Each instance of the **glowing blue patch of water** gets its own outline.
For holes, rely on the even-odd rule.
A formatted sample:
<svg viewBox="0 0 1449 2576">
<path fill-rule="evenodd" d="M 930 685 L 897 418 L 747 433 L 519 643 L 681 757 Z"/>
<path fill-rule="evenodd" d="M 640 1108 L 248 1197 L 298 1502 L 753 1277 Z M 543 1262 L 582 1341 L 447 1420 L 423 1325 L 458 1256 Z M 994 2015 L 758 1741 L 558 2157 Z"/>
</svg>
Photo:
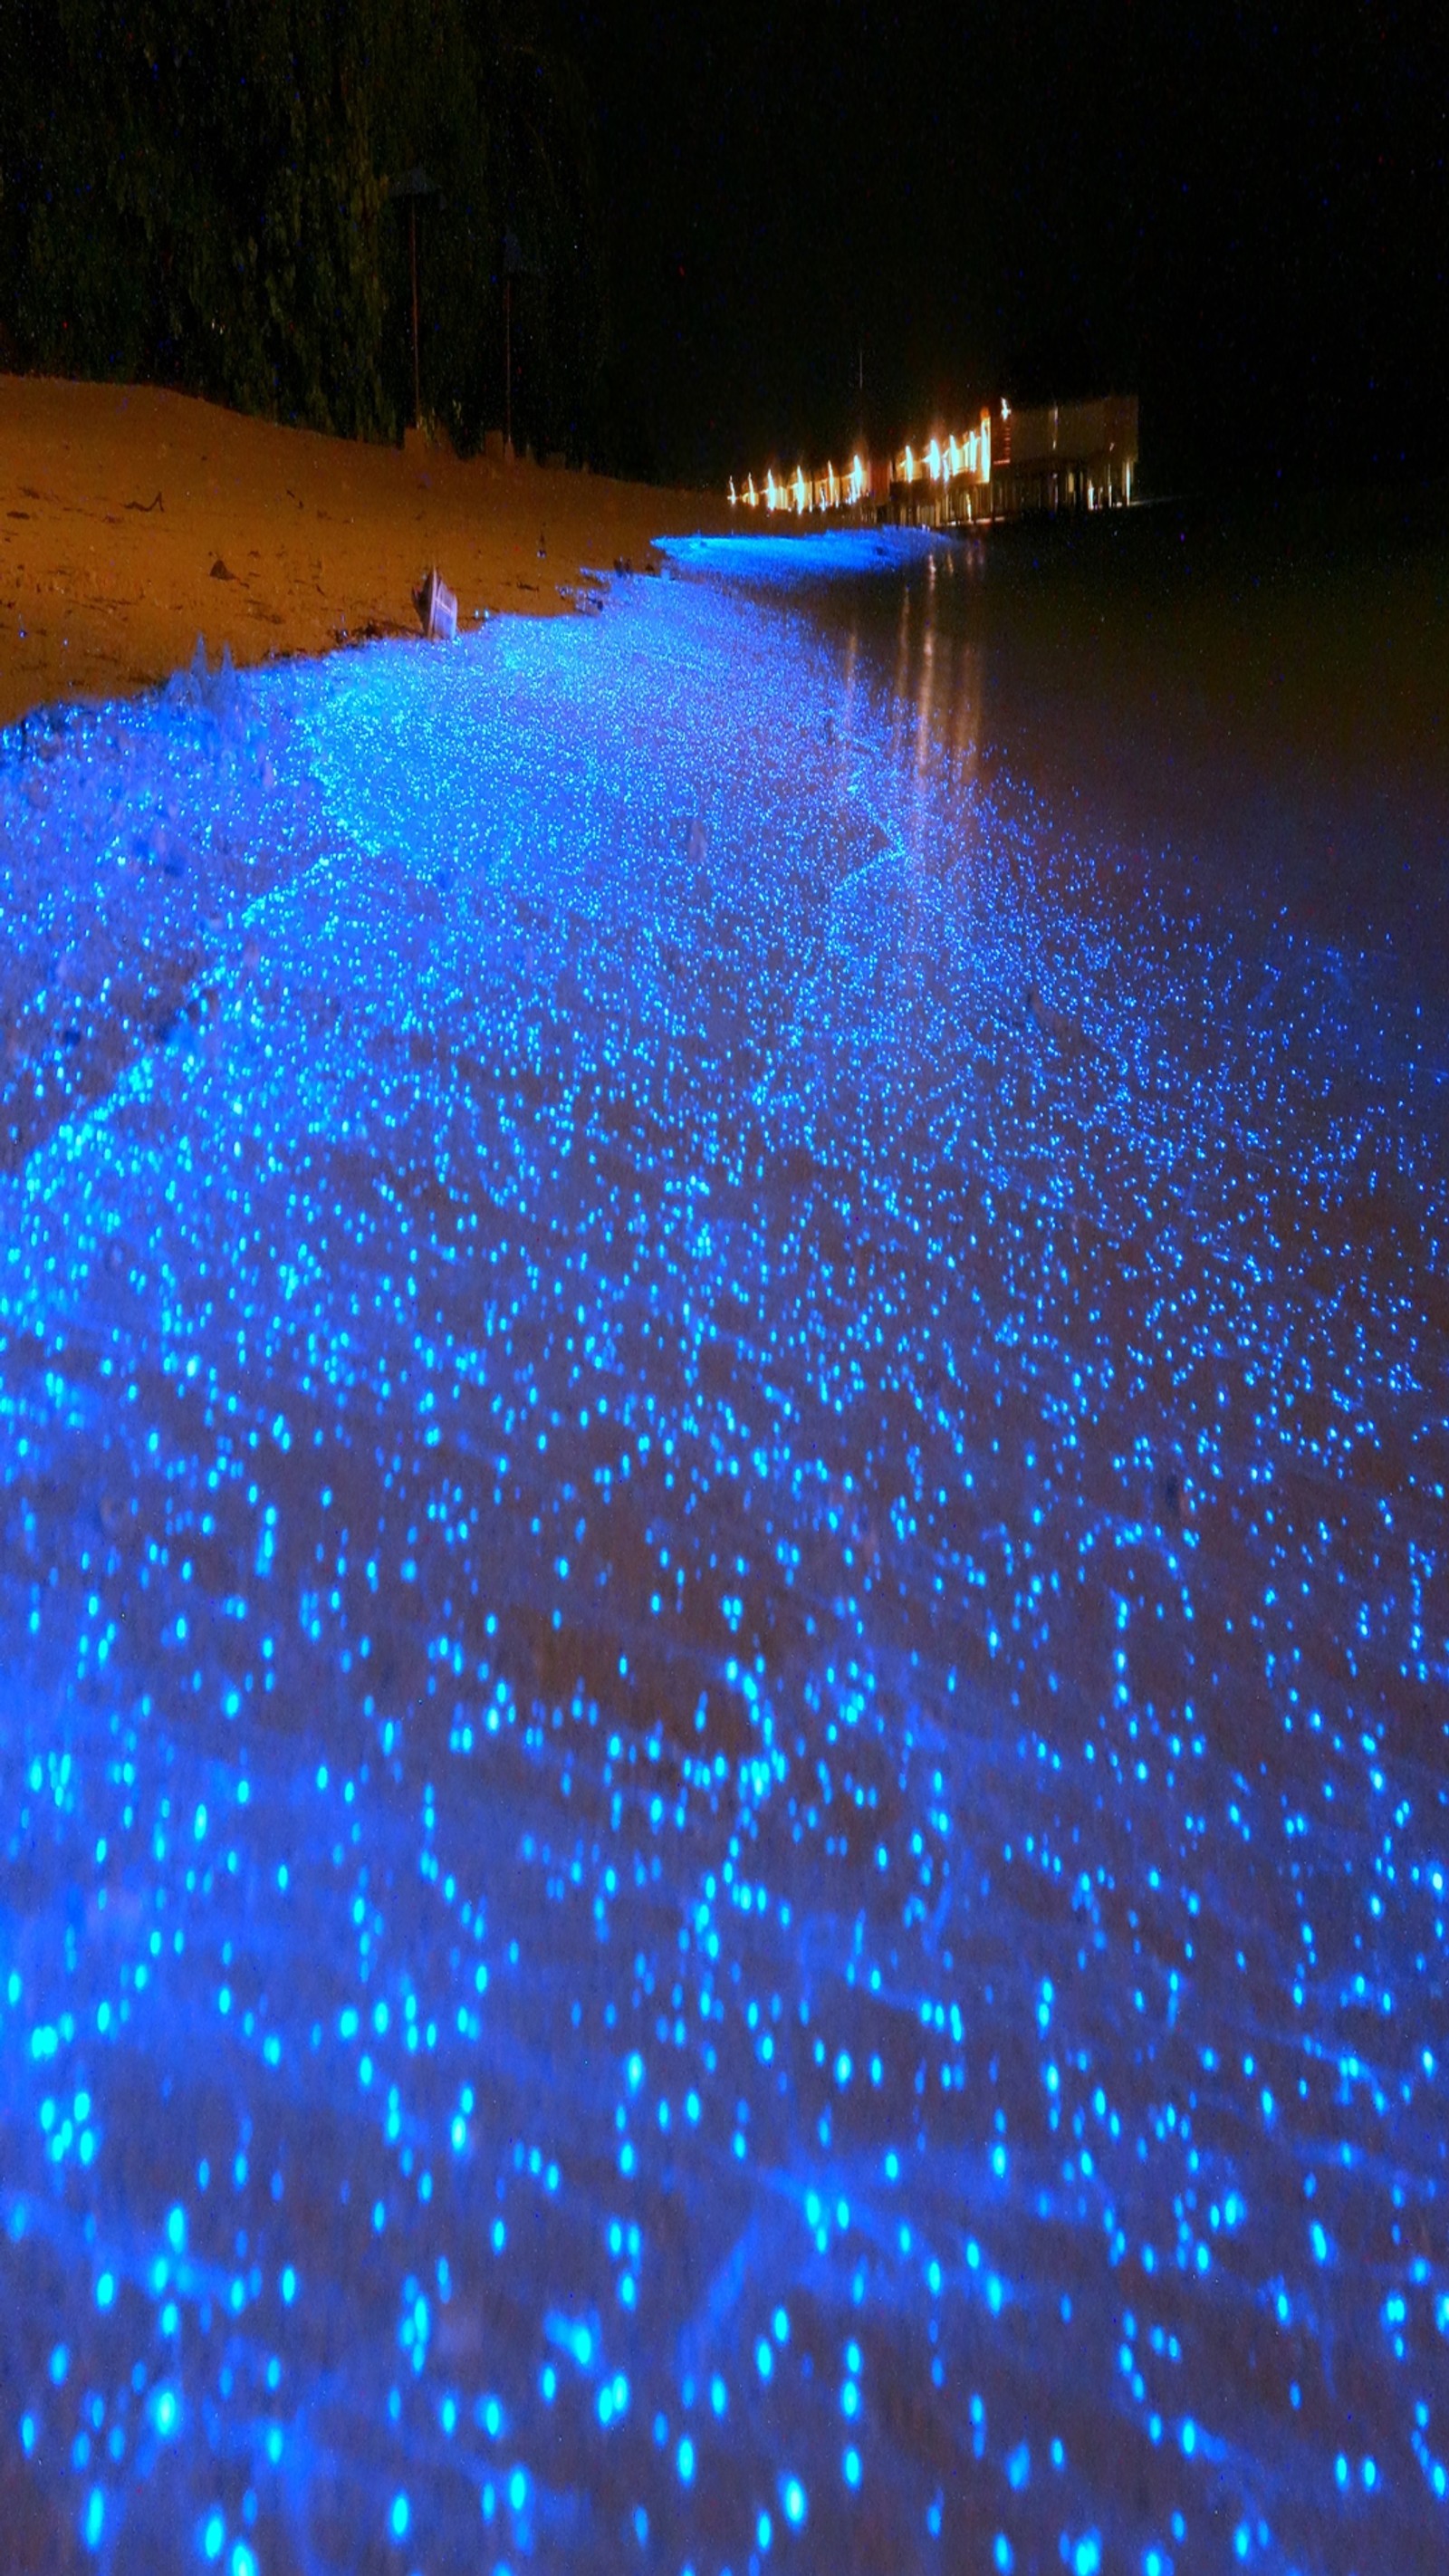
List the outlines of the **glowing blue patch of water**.
<svg viewBox="0 0 1449 2576">
<path fill-rule="evenodd" d="M 752 2551 L 949 2568 L 991 2532 L 996 2564 L 1167 2565 L 1231 2532 L 1271 2567 L 1311 2528 L 1353 2562 L 1443 2554 L 1443 2234 L 1445 1191 L 1427 1112 L 1436 1069 L 1342 962 L 1255 919 L 1204 924 L 1160 890 L 1124 917 L 1058 818 L 983 769 L 972 669 L 939 630 L 931 689 L 795 595 L 881 562 L 872 537 L 741 555 L 750 597 L 683 548 L 685 579 L 620 587 L 601 620 L 491 632 L 446 655 L 402 648 L 83 718 L 1 754 L 0 1549 L 1 2053 L 0 2334 L 17 2466 L 57 2528 L 160 2562 L 180 2534 L 239 2576 L 365 2562 L 513 2565 L 747 2567 Z"/>
<path fill-rule="evenodd" d="M 948 552 L 953 541 L 925 529 L 835 529 L 786 535 L 755 535 L 742 527 L 741 532 L 724 538 L 678 537 L 659 539 L 657 550 L 682 570 L 706 573 L 717 579 L 747 582 L 785 592 L 820 583 L 902 573 L 927 562 L 934 551 Z"/>
</svg>

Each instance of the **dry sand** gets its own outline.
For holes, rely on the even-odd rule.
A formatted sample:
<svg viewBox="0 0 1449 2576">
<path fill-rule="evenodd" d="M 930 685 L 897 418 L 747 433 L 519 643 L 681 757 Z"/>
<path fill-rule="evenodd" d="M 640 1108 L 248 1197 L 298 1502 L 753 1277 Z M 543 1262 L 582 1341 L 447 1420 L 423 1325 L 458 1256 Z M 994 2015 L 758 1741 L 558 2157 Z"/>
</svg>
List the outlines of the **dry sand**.
<svg viewBox="0 0 1449 2576">
<path fill-rule="evenodd" d="M 585 568 L 646 567 L 652 537 L 728 525 L 724 500 L 560 470 L 459 459 L 410 436 L 405 450 L 357 444 L 261 422 L 170 391 L 0 375 L 0 727 L 45 703 L 122 695 L 160 682 L 192 656 L 199 633 L 214 656 L 225 643 L 238 665 L 294 653 L 314 654 L 377 634 L 420 631 L 411 595 L 432 563 L 458 595 L 460 630 L 484 611 L 571 612 Z"/>
</svg>

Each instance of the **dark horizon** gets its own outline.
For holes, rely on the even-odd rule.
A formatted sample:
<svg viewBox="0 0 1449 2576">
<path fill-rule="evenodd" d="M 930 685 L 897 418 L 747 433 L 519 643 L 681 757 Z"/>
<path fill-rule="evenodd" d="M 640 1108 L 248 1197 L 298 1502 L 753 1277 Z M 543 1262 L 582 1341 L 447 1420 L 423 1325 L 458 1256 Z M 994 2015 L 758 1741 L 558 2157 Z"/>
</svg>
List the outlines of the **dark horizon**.
<svg viewBox="0 0 1449 2576">
<path fill-rule="evenodd" d="M 394 438 L 414 409 L 407 238 L 387 183 L 425 162 L 433 185 L 419 229 L 422 408 L 466 453 L 505 418 L 504 243 L 515 242 L 511 404 L 520 442 L 636 475 L 705 485 L 960 426 L 975 405 L 1128 393 L 1139 397 L 1143 494 L 1424 478 L 1449 472 L 1449 35 L 1423 1 L 1320 10 L 1293 0 L 1270 23 L 1219 1 L 1089 0 L 1064 17 L 1038 0 L 981 0 L 953 15 L 878 12 L 855 0 L 664 11 L 634 0 L 282 0 L 260 13 L 210 14 L 191 0 L 159 0 L 139 19 L 118 0 L 82 0 L 61 16 L 15 0 L 0 19 L 0 363 L 164 383 L 351 436 Z"/>
<path fill-rule="evenodd" d="M 1065 19 L 1036 0 L 894 25 L 854 0 L 819 0 L 806 10 L 660 13 L 631 1 L 606 11 L 575 5 L 571 20 L 597 110 L 600 183 L 610 229 L 615 374 L 641 465 L 694 480 L 895 439 L 1002 393 L 1021 403 L 1127 390 L 1141 398 L 1143 489 L 1422 476 L 1449 468 L 1444 405 L 1449 224 L 1443 31 L 1422 11 L 1285 9 L 1270 28 L 1224 7 L 1086 6 Z"/>
</svg>

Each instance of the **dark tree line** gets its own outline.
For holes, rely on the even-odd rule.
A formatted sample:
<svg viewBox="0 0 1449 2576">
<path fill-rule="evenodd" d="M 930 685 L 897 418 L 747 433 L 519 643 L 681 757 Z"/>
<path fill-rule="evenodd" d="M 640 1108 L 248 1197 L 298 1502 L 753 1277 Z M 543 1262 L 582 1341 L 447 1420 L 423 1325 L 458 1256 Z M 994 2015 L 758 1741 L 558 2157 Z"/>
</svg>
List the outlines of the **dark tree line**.
<svg viewBox="0 0 1449 2576">
<path fill-rule="evenodd" d="M 398 434 L 412 407 L 407 204 L 389 186 L 420 167 L 436 192 L 418 208 L 422 407 L 466 452 L 504 415 L 504 241 L 513 238 L 512 330 L 514 436 L 578 453 L 597 443 L 603 390 L 604 306 L 588 105 L 577 70 L 533 0 L 0 0 L 0 357 L 51 372 L 163 382 L 266 415 L 367 438 Z"/>
</svg>

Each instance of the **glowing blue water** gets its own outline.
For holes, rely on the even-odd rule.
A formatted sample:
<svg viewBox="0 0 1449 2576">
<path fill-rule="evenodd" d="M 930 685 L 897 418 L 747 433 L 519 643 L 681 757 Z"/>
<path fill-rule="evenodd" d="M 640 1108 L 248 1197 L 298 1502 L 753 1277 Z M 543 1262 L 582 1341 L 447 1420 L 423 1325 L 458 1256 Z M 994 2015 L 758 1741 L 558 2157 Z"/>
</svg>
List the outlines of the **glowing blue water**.
<svg viewBox="0 0 1449 2576">
<path fill-rule="evenodd" d="M 1445 2233 L 1445 1185 L 1429 1144 L 1442 1070 L 1338 953 L 1144 898 L 1126 916 L 1048 811 L 979 773 L 967 666 L 901 697 L 877 656 L 796 612 L 781 556 L 743 597 L 686 548 L 690 578 L 621 590 L 600 621 L 496 628 L 449 653 L 394 647 L 11 740 L 0 764 L 5 1060 L 0 1108 L 0 1791 L 0 2440 L 12 2547 L 39 2565 L 74 2543 L 116 2569 L 730 2568 L 1430 2566 L 1449 2537 L 1449 2277 Z M 809 565 L 860 574 L 875 539 Z"/>
</svg>

